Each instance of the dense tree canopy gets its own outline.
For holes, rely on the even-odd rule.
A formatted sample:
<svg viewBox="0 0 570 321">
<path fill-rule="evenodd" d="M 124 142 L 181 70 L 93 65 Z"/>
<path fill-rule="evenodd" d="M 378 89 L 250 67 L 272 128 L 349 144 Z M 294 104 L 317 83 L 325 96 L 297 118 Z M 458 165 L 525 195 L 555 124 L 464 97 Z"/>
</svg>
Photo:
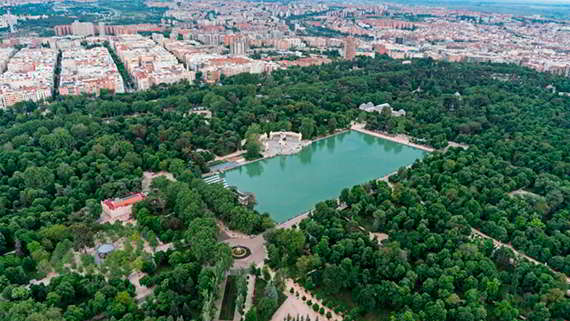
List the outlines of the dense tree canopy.
<svg viewBox="0 0 570 321">
<path fill-rule="evenodd" d="M 444 148 L 449 140 L 470 145 L 469 149 L 450 148 L 447 152 L 436 152 L 392 177 L 392 186 L 376 182 L 344 190 L 340 199 L 349 207 L 340 213 L 332 203 L 319 205 L 312 219 L 304 222 L 298 230 L 269 232 L 269 263 L 276 268 L 286 268 L 310 287 L 332 298 L 337 291 L 349 293 L 352 314 L 384 313 L 398 320 L 512 320 L 520 315 L 532 320 L 561 319 L 570 315 L 566 283 L 545 267 L 531 264 L 507 250 L 493 250 L 492 243 L 471 239 L 471 226 L 560 271 L 570 274 L 570 99 L 545 89 L 549 85 L 570 92 L 570 80 L 511 65 L 448 63 L 425 59 L 406 64 L 380 56 L 305 68 L 293 68 L 260 75 L 244 74 L 224 79 L 221 85 L 210 86 L 179 83 L 130 94 L 114 95 L 103 91 L 100 97 L 66 97 L 44 104 L 22 103 L 0 112 L 0 283 L 2 290 L 0 318 L 10 320 L 82 320 L 97 316 L 121 320 L 165 320 L 170 315 L 186 319 L 206 320 L 213 304 L 212 290 L 229 264 L 228 248 L 216 243 L 216 218 L 225 222 L 230 228 L 256 234 L 272 226 L 268 216 L 239 205 L 234 193 L 217 185 L 208 185 L 199 179 L 215 156 L 245 148 L 252 159 L 260 152 L 250 138 L 269 131 L 286 130 L 301 132 L 304 138 L 317 137 L 350 125 L 351 121 L 365 121 L 369 129 L 408 134 L 437 148 Z M 165 242 L 176 241 L 181 246 L 143 262 L 146 284 L 154 287 L 154 300 L 139 308 L 134 302 L 134 291 L 127 281 L 65 274 L 44 286 L 25 287 L 29 280 L 41 276 L 45 262 L 58 257 L 61 248 L 92 246 L 103 199 L 122 196 L 141 189 L 142 172 L 148 170 L 173 172 L 178 182 L 158 180 L 147 200 L 135 206 L 135 215 L 143 232 L 153 233 Z M 369 101 L 407 111 L 406 117 L 395 117 L 388 113 L 363 113 L 356 107 Z M 390 239 L 380 246 L 360 229 L 388 234 Z M 197 107 L 206 107 L 213 113 L 210 119 L 192 112 Z M 241 147 L 243 138 L 251 143 Z"/>
</svg>

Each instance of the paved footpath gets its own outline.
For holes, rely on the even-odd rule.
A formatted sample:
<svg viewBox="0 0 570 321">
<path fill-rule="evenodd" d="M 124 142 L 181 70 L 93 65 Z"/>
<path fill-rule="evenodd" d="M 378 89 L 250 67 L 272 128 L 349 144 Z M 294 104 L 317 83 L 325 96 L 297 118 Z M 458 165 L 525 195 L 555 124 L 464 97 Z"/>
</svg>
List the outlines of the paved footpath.
<svg viewBox="0 0 570 321">
<path fill-rule="evenodd" d="M 303 219 L 307 218 L 311 211 L 308 211 L 304 213 L 290 219 L 276 226 L 278 228 L 285 229 L 292 228 L 293 225 L 299 226 L 298 225 Z"/>
<path fill-rule="evenodd" d="M 288 278 L 285 282 L 286 286 L 284 291 L 287 296 L 287 300 L 283 303 L 273 316 L 271 321 L 281 321 L 289 315 L 292 317 L 296 317 L 297 315 L 304 316 L 309 315 L 310 319 L 314 321 L 318 318 L 320 320 L 327 320 L 326 313 L 329 312 L 333 315 L 329 320 L 336 321 L 342 321 L 343 317 L 335 312 L 331 309 L 322 305 L 322 301 L 317 299 L 309 292 L 299 285 L 293 282 L 293 280 Z M 302 301 L 302 296 L 306 296 L 307 301 L 310 300 L 314 303 L 317 303 L 326 310 L 324 315 L 319 314 L 306 304 L 306 301 Z M 299 292 L 299 298 L 289 292 L 292 287 L 296 292 Z"/>
<path fill-rule="evenodd" d="M 248 311 L 253 305 L 253 295 L 255 286 L 256 276 L 250 274 L 249 277 L 247 285 L 247 295 L 245 301 L 244 307 L 244 311 Z"/>
<path fill-rule="evenodd" d="M 292 228 L 294 224 L 295 225 L 298 226 L 301 221 L 309 216 L 312 212 L 312 210 L 299 215 L 292 218 L 276 226 L 276 228 L 285 229 Z M 342 204 L 337 207 L 337 211 L 341 211 L 347 208 L 347 204 Z"/>
</svg>

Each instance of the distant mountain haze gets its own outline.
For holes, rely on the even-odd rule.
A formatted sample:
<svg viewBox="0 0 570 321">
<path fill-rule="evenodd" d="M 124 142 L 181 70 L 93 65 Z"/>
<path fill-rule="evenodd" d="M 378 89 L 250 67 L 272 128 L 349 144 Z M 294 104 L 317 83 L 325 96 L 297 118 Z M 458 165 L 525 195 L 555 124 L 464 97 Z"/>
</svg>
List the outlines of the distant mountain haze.
<svg viewBox="0 0 570 321">
<path fill-rule="evenodd" d="M 538 15 L 549 18 L 570 20 L 570 0 L 502 0 L 482 1 L 446 0 L 442 1 L 438 0 L 388 0 L 383 3 L 397 3 L 407 5 L 416 5 L 425 6 L 444 7 L 452 9 L 462 9 L 488 13 L 507 14 L 512 14 L 518 16 L 531 16 Z"/>
</svg>

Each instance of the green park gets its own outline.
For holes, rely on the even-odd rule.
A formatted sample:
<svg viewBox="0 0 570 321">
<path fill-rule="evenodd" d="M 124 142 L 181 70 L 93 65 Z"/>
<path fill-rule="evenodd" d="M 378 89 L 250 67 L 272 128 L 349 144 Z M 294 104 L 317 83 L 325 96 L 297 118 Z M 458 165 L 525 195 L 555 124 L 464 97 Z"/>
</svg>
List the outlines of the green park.
<svg viewBox="0 0 570 321">
<path fill-rule="evenodd" d="M 66 96 L 42 103 L 24 102 L 0 111 L 0 320 L 47 321 L 115 320 L 128 321 L 236 320 L 253 321 L 317 320 L 352 321 L 465 321 L 566 320 L 570 314 L 569 284 L 570 266 L 570 97 L 554 94 L 547 86 L 570 93 L 569 79 L 513 65 L 484 63 L 450 63 L 428 59 L 411 59 L 408 64 L 383 56 L 261 73 L 224 77 L 219 85 L 185 82 L 156 86 L 148 90 L 116 95 L 103 90 L 99 96 Z M 258 158 L 259 149 L 248 141 L 254 135 L 282 131 L 300 133 L 305 140 L 317 140 L 294 154 L 256 160 L 227 171 L 220 176 L 243 191 L 256 193 L 256 204 L 242 204 L 235 189 L 205 182 L 211 168 L 237 152 Z M 128 222 L 102 223 L 105 200 L 121 200 L 138 193 L 145 193 L 130 209 Z M 434 150 L 430 152 L 351 130 L 356 122 L 366 131 L 394 137 L 407 137 Z M 366 112 L 358 108 L 365 103 L 389 104 L 406 115 L 395 117 L 390 111 Z M 169 173 L 144 184 L 145 173 Z M 99 248 L 105 256 L 98 264 L 91 254 Z M 209 117 L 199 114 L 194 110 L 209 110 Z M 311 209 L 311 213 L 297 219 L 291 218 Z"/>
</svg>

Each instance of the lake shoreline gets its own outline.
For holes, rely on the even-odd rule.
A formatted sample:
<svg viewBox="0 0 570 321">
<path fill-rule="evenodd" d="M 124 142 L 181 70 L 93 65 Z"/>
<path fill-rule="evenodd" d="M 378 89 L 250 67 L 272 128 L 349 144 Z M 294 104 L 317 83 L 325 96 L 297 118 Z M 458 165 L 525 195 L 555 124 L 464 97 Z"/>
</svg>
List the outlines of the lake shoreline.
<svg viewBox="0 0 570 321">
<path fill-rule="evenodd" d="M 313 139 L 309 140 L 302 141 L 302 148 L 291 153 L 279 153 L 271 155 L 264 156 L 260 158 L 246 162 L 245 162 L 241 165 L 243 165 L 256 161 L 261 160 L 268 159 L 279 156 L 285 156 L 294 155 L 299 153 L 305 149 L 305 148 L 318 141 L 322 140 L 341 134 L 345 133 L 351 130 L 350 128 L 344 128 L 346 129 L 341 129 L 337 130 L 333 133 L 322 136 L 319 136 Z"/>
<path fill-rule="evenodd" d="M 298 223 L 309 216 L 315 208 L 312 209 L 305 211 L 286 220 L 282 222 L 278 222 L 274 220 L 277 228 L 285 229 L 290 228 L 294 225 L 298 225 Z M 389 182 L 389 178 L 394 175 L 398 174 L 399 170 L 394 171 L 383 176 L 375 179 L 377 181 L 382 181 L 388 184 L 389 187 L 392 188 L 392 183 Z M 411 164 L 405 167 L 406 169 L 411 168 Z M 337 198 L 337 202 L 339 201 Z"/>
<path fill-rule="evenodd" d="M 214 175 L 220 175 L 227 171 L 231 170 L 256 162 L 273 158 L 279 156 L 288 156 L 297 154 L 312 144 L 319 141 L 341 134 L 351 131 L 355 131 L 367 135 L 397 143 L 421 150 L 427 152 L 433 152 L 435 149 L 426 145 L 417 144 L 410 141 L 410 137 L 406 135 L 393 136 L 380 132 L 368 130 L 361 124 L 353 124 L 351 127 L 337 130 L 333 133 L 317 137 L 311 140 L 308 140 L 304 143 L 302 148 L 294 153 L 278 154 L 265 156 L 252 160 L 241 162 L 237 162 L 236 166 L 226 168 L 214 172 L 203 174 L 202 179 Z"/>
<path fill-rule="evenodd" d="M 354 130 L 364 134 L 366 134 L 387 140 L 418 149 L 428 152 L 433 152 L 436 150 L 431 147 L 426 145 L 418 144 L 411 142 L 411 137 L 406 135 L 398 135 L 394 136 L 384 133 L 365 129 L 363 125 L 359 124 L 355 124 L 351 126 L 351 130 Z"/>
<path fill-rule="evenodd" d="M 238 186 L 240 190 L 255 193 L 258 202 L 257 211 L 270 213 L 273 221 L 280 225 L 288 226 L 297 221 L 318 202 L 337 197 L 343 188 L 357 185 L 374 180 L 385 180 L 402 168 L 409 166 L 415 161 L 424 157 L 428 154 L 423 150 L 356 131 L 345 129 L 334 134 L 314 139 L 317 144 L 291 156 L 269 159 L 265 162 L 253 164 L 258 159 L 242 164 L 248 166 L 232 171 L 225 171 L 219 178 L 225 178 L 227 184 Z"/>
<path fill-rule="evenodd" d="M 210 176 L 222 174 L 227 171 L 238 168 L 242 166 L 250 164 L 256 162 L 269 159 L 280 156 L 289 156 L 297 154 L 307 147 L 316 142 L 322 140 L 341 134 L 348 132 L 352 130 L 351 128 L 346 128 L 337 130 L 333 133 L 322 136 L 317 137 L 311 140 L 304 141 L 302 148 L 294 153 L 277 154 L 264 156 L 252 160 L 241 162 L 237 162 L 236 166 L 226 168 L 213 172 L 206 173 L 202 175 L 202 179 Z"/>
</svg>

